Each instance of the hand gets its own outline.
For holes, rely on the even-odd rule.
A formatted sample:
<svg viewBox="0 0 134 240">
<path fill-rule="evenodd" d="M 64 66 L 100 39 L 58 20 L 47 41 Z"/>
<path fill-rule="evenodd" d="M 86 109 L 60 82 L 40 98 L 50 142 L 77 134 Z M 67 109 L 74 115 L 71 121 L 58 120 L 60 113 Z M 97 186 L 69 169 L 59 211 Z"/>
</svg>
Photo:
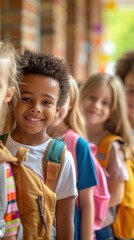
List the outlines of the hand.
<svg viewBox="0 0 134 240">
<path fill-rule="evenodd" d="M 3 144 L 0 140 L 0 163 L 5 162 L 17 162 L 17 158 L 12 155 L 9 151 Z"/>
</svg>

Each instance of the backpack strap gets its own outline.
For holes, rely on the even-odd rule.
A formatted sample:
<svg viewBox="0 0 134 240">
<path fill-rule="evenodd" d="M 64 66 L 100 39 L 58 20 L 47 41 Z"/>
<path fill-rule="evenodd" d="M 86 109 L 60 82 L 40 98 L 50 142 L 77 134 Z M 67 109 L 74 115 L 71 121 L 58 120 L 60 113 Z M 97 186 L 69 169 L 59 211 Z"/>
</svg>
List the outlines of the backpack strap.
<svg viewBox="0 0 134 240">
<path fill-rule="evenodd" d="M 19 148 L 16 154 L 16 158 L 18 159 L 17 163 L 12 163 L 15 164 L 19 163 L 20 166 L 24 161 L 25 161 L 27 152 L 29 151 L 27 148 L 23 147 L 19 147 Z"/>
<path fill-rule="evenodd" d="M 43 160 L 43 169 L 45 181 L 45 184 L 53 191 L 55 190 L 56 182 L 58 178 L 60 171 L 64 158 L 66 149 L 66 145 L 64 141 L 60 139 L 53 139 L 50 143 L 47 149 L 47 150 L 44 155 Z"/>
<path fill-rule="evenodd" d="M 77 165 L 76 152 L 76 148 L 77 142 L 80 136 L 79 136 L 77 132 L 76 133 L 73 129 L 69 129 L 66 133 L 64 139 L 65 143 L 66 141 L 67 147 L 67 148 L 72 154 L 74 161 L 76 175 L 76 179 L 78 182 L 78 169 Z"/>
<path fill-rule="evenodd" d="M 2 134 L 4 135 L 0 135 L 0 141 L 4 143 L 5 144 L 8 134 Z"/>
<path fill-rule="evenodd" d="M 124 142 L 123 138 L 117 135 L 115 135 L 111 133 L 103 137 L 99 143 L 97 148 L 98 148 L 97 158 L 99 161 L 102 167 L 105 168 L 107 167 L 109 159 L 108 156 L 108 154 L 110 150 L 112 142 L 117 141 L 122 142 L 120 143 L 124 143 Z"/>
</svg>

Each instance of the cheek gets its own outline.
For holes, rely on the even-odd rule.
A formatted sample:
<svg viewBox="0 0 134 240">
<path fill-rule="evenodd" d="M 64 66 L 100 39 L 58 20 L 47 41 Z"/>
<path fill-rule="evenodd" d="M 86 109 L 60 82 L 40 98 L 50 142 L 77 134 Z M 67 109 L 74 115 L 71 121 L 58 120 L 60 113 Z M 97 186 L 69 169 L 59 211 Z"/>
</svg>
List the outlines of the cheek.
<svg viewBox="0 0 134 240">
<path fill-rule="evenodd" d="M 127 104 L 131 103 L 129 104 L 134 103 L 134 96 L 126 96 L 127 103 L 129 103 Z"/>
<path fill-rule="evenodd" d="M 110 116 L 111 114 L 111 109 L 109 107 L 106 111 L 107 115 L 106 113 L 107 117 L 106 116 L 107 120 Z"/>
<path fill-rule="evenodd" d="M 19 115 L 20 116 L 25 110 L 23 106 L 22 107 L 21 103 L 18 103 L 14 104 L 14 108 L 13 106 L 14 111 L 14 115 L 17 116 Z"/>
<path fill-rule="evenodd" d="M 85 100 L 83 106 L 83 111 L 86 112 L 90 106 L 90 104 L 91 104 L 89 100 Z"/>
<path fill-rule="evenodd" d="M 18 116 L 21 116 L 20 113 L 19 109 L 16 107 L 15 106 L 14 112 L 14 116 L 17 120 Z"/>
</svg>

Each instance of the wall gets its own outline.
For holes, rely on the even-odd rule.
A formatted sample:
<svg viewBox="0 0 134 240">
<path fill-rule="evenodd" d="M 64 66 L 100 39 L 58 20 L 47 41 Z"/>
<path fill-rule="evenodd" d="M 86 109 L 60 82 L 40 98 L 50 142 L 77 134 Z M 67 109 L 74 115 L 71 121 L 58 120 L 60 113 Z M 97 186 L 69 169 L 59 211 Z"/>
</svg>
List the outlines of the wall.
<svg viewBox="0 0 134 240">
<path fill-rule="evenodd" d="M 71 73 L 77 80 L 80 83 L 85 80 L 92 71 L 96 71 L 97 61 L 97 53 L 101 38 L 101 14 L 102 8 L 100 0 L 26 0 L 0 0 L 1 18 L 1 27 L 0 36 L 2 40 L 6 39 L 10 39 L 14 41 L 16 47 L 22 51 L 24 48 L 28 48 L 38 50 L 40 49 L 51 53 L 64 59 L 69 64 Z"/>
</svg>

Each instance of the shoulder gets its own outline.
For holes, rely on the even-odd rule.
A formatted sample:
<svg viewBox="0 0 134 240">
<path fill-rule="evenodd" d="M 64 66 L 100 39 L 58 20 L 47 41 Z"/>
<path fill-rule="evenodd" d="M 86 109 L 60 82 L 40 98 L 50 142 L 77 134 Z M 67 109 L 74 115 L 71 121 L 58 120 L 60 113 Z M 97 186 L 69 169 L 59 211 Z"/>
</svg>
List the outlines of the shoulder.
<svg viewBox="0 0 134 240">
<path fill-rule="evenodd" d="M 73 157 L 71 152 L 67 149 L 65 151 L 64 164 L 68 164 L 72 165 L 73 163 Z"/>
<path fill-rule="evenodd" d="M 124 152 L 121 147 L 120 143 L 116 141 L 114 141 L 111 145 L 110 151 L 109 154 L 109 160 L 107 168 L 107 170 L 110 174 L 110 179 L 115 179 L 128 180 L 128 174 L 125 158 Z"/>
<path fill-rule="evenodd" d="M 115 153 L 113 154 L 118 154 L 122 152 L 123 157 L 124 156 L 124 152 L 122 147 L 123 145 L 121 142 L 116 140 L 117 141 L 113 141 L 111 144 L 110 150 L 109 154 Z"/>
<path fill-rule="evenodd" d="M 76 176 L 74 162 L 71 152 L 70 152 L 66 149 L 63 163 L 61 169 L 56 186 L 55 193 L 56 191 L 57 200 L 66 198 L 71 196 L 75 196 L 76 198 L 77 194 L 76 181 Z"/>
<path fill-rule="evenodd" d="M 85 148 L 90 149 L 90 146 L 88 141 L 83 138 L 79 136 L 79 139 L 78 137 L 76 147 L 78 147 L 82 150 L 84 151 L 84 149 L 87 149 Z"/>
</svg>

